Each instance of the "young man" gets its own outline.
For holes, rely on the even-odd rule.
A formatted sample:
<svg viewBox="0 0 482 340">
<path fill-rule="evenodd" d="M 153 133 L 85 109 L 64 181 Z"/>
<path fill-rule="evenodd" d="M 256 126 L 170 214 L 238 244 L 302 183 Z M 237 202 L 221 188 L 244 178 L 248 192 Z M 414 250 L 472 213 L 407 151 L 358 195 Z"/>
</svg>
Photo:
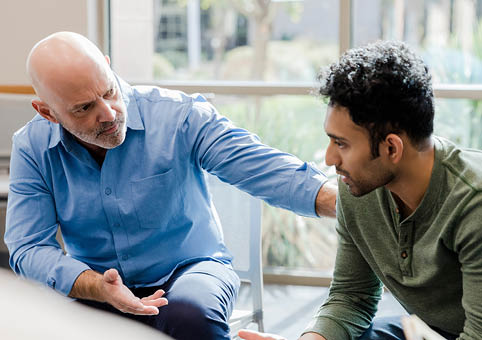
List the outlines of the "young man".
<svg viewBox="0 0 482 340">
<path fill-rule="evenodd" d="M 447 339 L 475 340 L 482 338 L 482 188 L 482 151 L 461 149 L 449 141 L 432 135 L 434 111 L 431 77 L 425 64 L 403 43 L 381 42 L 348 51 L 320 77 L 321 83 L 320 94 L 329 98 L 329 105 L 324 127 L 331 140 L 326 155 L 326 164 L 335 166 L 340 177 L 337 210 L 339 245 L 330 293 L 301 338 L 334 340 L 353 339 L 404 339 L 399 318 L 374 318 L 382 291 L 382 285 L 386 286 L 408 312 L 415 314 Z M 260 336 L 250 332 L 242 332 L 244 339 L 272 339 L 281 337 Z"/>
<path fill-rule="evenodd" d="M 204 175 L 207 171 L 249 193 L 276 205 L 304 215 L 334 214 L 336 190 L 325 184 L 326 177 L 313 167 L 293 156 L 263 145 L 255 135 L 234 126 L 199 95 L 189 96 L 181 92 L 145 86 L 131 87 L 111 71 L 108 58 L 83 36 L 68 32 L 58 32 L 34 45 L 27 62 L 28 72 L 39 99 L 31 102 L 38 115 L 14 136 L 11 158 L 10 181 L 5 239 L 10 252 L 10 264 L 16 273 L 48 285 L 63 294 L 79 299 L 92 306 L 125 315 L 150 325 L 179 339 L 229 339 L 228 321 L 239 286 L 239 280 L 231 266 L 231 256 L 225 246 Z M 59 225 L 67 253 L 63 253 L 55 237 Z"/>
</svg>

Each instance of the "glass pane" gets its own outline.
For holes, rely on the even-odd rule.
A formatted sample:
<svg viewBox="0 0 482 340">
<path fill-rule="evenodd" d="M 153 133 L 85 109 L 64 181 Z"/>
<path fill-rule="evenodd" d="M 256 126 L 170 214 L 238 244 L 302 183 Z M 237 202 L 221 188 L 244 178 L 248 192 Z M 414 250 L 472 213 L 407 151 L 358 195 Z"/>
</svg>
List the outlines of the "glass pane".
<svg viewBox="0 0 482 340">
<path fill-rule="evenodd" d="M 287 82 L 294 81 L 314 81 L 320 67 L 336 60 L 338 53 L 338 0 L 306 0 L 302 1 L 284 0 L 259 1 L 251 0 L 246 1 L 230 0 L 219 1 L 205 0 L 176 1 L 154 0 L 139 0 L 135 3 L 151 4 L 134 7 L 129 1 L 111 0 L 112 40 L 112 57 L 114 69 L 127 80 L 163 80 L 258 80 Z M 145 69 L 149 66 L 151 76 L 146 78 Z M 136 67 L 140 69 L 141 73 L 135 72 Z"/>
<path fill-rule="evenodd" d="M 231 119 L 238 126 L 243 127 L 258 135 L 264 143 L 295 155 L 306 161 L 313 161 L 335 181 L 334 168 L 327 168 L 324 161 L 325 148 L 328 144 L 328 139 L 324 132 L 323 125 L 326 106 L 320 99 L 312 96 L 276 96 L 260 98 L 254 97 L 216 96 L 212 103 L 218 108 L 219 112 Z M 319 271 L 332 271 L 336 252 L 337 239 L 334 227 L 335 219 L 325 219 L 303 218 L 285 210 L 272 207 L 266 204 L 263 207 L 263 266 L 280 266 L 301 269 L 309 269 Z"/>
<path fill-rule="evenodd" d="M 471 148 L 482 149 L 482 101 L 463 99 L 436 99 L 435 129 L 435 134 L 447 138 L 461 146 Z"/>
<path fill-rule="evenodd" d="M 352 46 L 359 46 L 378 39 L 390 40 L 404 40 L 421 54 L 431 69 L 435 83 L 482 83 L 482 0 L 353 0 L 352 33 L 353 33 Z"/>
<path fill-rule="evenodd" d="M 237 125 L 256 133 L 264 143 L 293 154 L 306 161 L 314 161 L 330 178 L 335 179 L 334 168 L 327 168 L 324 162 L 324 155 L 328 140 L 322 127 L 327 106 L 317 98 L 309 96 L 277 96 L 261 98 L 251 97 L 216 96 L 213 102 L 222 114 L 228 117 Z M 290 212 L 269 206 L 265 204 L 263 208 L 263 266 L 280 266 L 298 269 L 308 269 L 316 271 L 329 271 L 333 269 L 337 245 L 337 238 L 335 230 L 335 219 L 315 219 L 299 217 Z M 435 103 L 436 107 L 435 122 L 435 134 L 449 139 L 463 147 L 482 148 L 482 101 L 462 99 L 437 99 Z"/>
</svg>

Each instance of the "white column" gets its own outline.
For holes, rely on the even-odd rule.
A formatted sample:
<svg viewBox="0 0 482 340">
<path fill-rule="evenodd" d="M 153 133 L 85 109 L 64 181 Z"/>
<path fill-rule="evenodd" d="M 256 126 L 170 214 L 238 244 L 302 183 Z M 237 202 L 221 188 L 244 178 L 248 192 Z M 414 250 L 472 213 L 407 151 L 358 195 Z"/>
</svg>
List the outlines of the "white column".
<svg viewBox="0 0 482 340">
<path fill-rule="evenodd" d="M 127 81 L 132 82 L 136 82 L 149 81 L 153 79 L 153 55 L 154 51 L 153 24 L 153 11 L 154 9 L 153 0 L 138 0 L 134 1 L 116 0 L 111 0 L 111 38 L 112 64 L 114 71 Z"/>
<path fill-rule="evenodd" d="M 187 4 L 187 22 L 188 30 L 187 34 L 188 42 L 188 54 L 189 66 L 192 71 L 198 68 L 200 64 L 201 50 L 201 44 L 200 21 L 200 5 L 199 0 L 189 0 Z"/>
</svg>

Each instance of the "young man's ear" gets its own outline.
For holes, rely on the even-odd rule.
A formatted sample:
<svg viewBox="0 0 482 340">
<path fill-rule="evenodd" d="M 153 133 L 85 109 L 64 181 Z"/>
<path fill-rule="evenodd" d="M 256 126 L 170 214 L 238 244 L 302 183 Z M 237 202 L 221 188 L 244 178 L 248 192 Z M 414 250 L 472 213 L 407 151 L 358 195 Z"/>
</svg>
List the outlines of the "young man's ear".
<svg viewBox="0 0 482 340">
<path fill-rule="evenodd" d="M 384 152 L 388 158 L 388 160 L 394 164 L 397 164 L 401 160 L 403 153 L 404 148 L 404 144 L 403 140 L 399 135 L 391 133 L 387 135 L 382 143 L 384 150 Z"/>
<path fill-rule="evenodd" d="M 55 118 L 47 104 L 40 100 L 35 100 L 34 98 L 31 103 L 33 108 L 44 118 L 52 122 L 57 124 L 59 123 L 57 119 Z"/>
</svg>

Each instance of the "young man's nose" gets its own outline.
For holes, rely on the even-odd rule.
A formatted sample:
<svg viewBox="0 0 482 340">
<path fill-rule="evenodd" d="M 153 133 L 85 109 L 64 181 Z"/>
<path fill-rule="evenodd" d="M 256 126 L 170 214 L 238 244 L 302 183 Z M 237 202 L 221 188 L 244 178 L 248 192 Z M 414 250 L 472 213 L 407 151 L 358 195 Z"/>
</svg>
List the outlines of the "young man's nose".
<svg viewBox="0 0 482 340">
<path fill-rule="evenodd" d="M 327 166 L 338 166 L 339 164 L 339 158 L 338 153 L 334 150 L 333 143 L 330 142 L 327 148 L 325 158 L 325 162 Z"/>
</svg>

